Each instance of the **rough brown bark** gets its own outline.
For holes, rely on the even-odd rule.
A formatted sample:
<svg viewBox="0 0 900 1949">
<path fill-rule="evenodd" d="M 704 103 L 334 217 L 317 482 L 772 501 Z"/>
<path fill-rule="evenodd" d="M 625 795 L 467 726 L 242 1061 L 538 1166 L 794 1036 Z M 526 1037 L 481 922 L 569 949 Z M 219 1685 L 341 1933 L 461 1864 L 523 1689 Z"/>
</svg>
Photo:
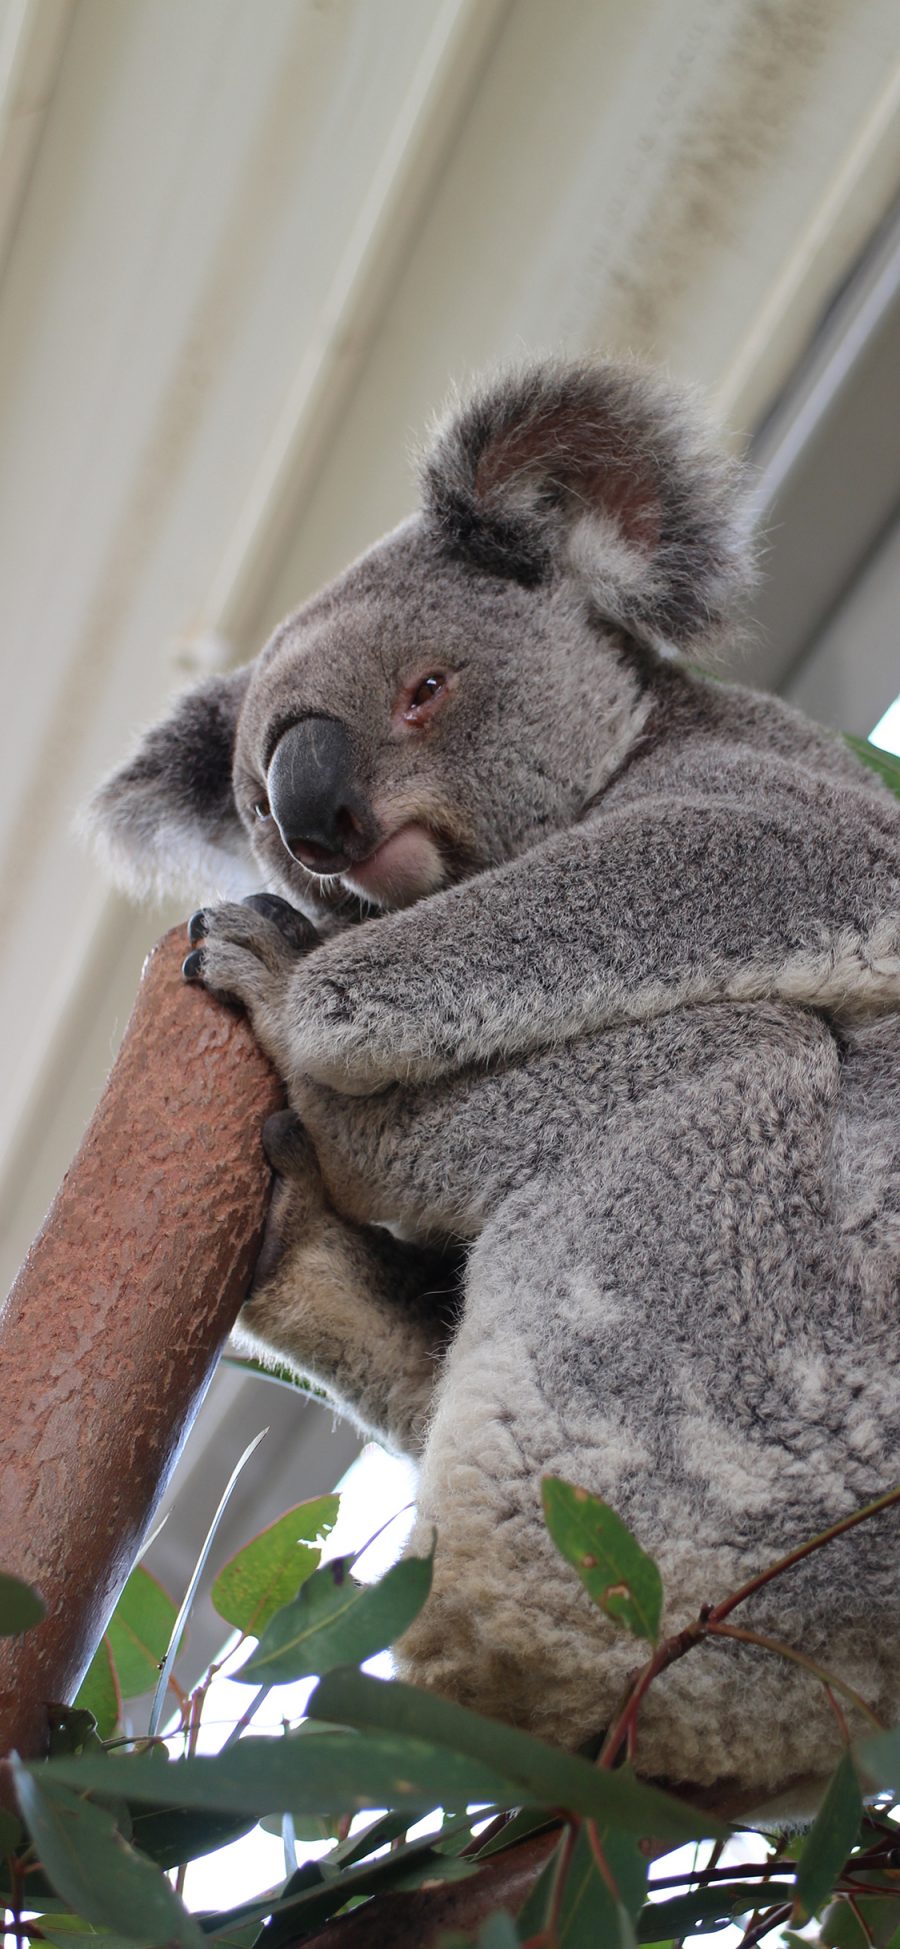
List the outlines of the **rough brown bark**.
<svg viewBox="0 0 900 1949">
<path fill-rule="evenodd" d="M 282 1100 L 276 1079 L 242 1018 L 181 979 L 186 933 L 176 928 L 150 954 L 131 1018 L 98 1110 L 0 1317 L 0 1567 L 38 1587 L 48 1608 L 44 1622 L 18 1638 L 0 1640 L 0 1751 L 37 1755 L 45 1749 L 48 1702 L 71 1702 L 134 1560 L 244 1295 L 258 1248 L 271 1178 L 260 1142 L 261 1122 Z"/>
</svg>

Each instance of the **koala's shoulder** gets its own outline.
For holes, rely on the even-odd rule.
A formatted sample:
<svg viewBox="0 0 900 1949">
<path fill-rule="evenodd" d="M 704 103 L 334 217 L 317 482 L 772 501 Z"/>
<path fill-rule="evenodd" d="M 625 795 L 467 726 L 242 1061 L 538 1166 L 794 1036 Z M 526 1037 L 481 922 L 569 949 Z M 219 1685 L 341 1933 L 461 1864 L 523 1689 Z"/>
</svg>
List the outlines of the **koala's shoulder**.
<svg viewBox="0 0 900 1949">
<path fill-rule="evenodd" d="M 733 685 L 720 685 L 700 679 L 671 709 L 664 698 L 632 760 L 603 796 L 602 807 L 611 810 L 652 797 L 680 801 L 699 796 L 776 815 L 783 821 L 806 819 L 812 809 L 830 812 L 845 838 L 877 831 L 882 842 L 900 844 L 900 804 L 871 770 L 861 763 L 844 739 L 776 698 Z"/>
</svg>

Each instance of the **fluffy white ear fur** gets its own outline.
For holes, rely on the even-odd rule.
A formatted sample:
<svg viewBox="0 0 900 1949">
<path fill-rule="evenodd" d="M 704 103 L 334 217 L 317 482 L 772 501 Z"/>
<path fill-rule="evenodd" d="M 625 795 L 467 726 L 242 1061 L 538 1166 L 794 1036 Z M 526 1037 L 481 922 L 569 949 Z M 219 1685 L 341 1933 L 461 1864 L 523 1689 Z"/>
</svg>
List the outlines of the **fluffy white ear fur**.
<svg viewBox="0 0 900 1949">
<path fill-rule="evenodd" d="M 611 363 L 581 366 L 548 362 L 505 375 L 453 408 L 435 434 L 422 471 L 426 513 L 448 549 L 482 568 L 536 585 L 563 571 L 574 574 L 603 614 L 636 634 L 681 647 L 721 627 L 752 577 L 751 518 L 741 467 L 724 453 L 692 397 L 636 366 Z"/>
<path fill-rule="evenodd" d="M 235 839 L 233 846 L 205 842 L 195 828 L 163 822 L 141 838 L 134 826 L 118 829 L 97 812 L 97 795 L 76 819 L 76 831 L 91 846 L 107 879 L 135 900 L 183 899 L 196 905 L 206 901 L 238 899 L 259 888 L 260 874 L 246 842 Z"/>
<path fill-rule="evenodd" d="M 215 896 L 238 897 L 258 883 L 247 838 L 236 809 L 232 786 L 232 763 L 237 719 L 250 676 L 247 669 L 209 680 L 179 697 L 167 718 L 142 735 L 131 756 L 100 785 L 79 820 L 80 829 L 94 847 L 112 881 L 136 898 L 172 895 L 198 900 Z"/>
</svg>

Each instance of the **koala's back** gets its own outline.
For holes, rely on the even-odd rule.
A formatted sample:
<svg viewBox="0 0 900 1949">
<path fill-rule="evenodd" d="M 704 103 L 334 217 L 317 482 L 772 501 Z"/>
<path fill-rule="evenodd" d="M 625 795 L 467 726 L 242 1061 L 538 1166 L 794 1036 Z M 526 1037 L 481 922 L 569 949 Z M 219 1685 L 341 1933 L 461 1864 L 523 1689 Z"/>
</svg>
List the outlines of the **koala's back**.
<svg viewBox="0 0 900 1949">
<path fill-rule="evenodd" d="M 894 1478 L 900 1419 L 894 1370 L 900 1227 L 900 1014 L 837 1035 L 819 1015 L 784 1004 L 723 1004 L 672 1013 L 569 1049 L 558 1071 L 553 1141 L 501 1195 L 471 1255 L 464 1318 L 441 1386 L 423 1470 L 422 1521 L 437 1521 L 451 1573 L 406 1641 L 407 1667 L 416 1678 L 574 1745 L 604 1728 L 636 1659 L 633 1642 L 609 1625 L 558 1561 L 542 1527 L 537 1483 L 545 1471 L 588 1482 L 621 1513 L 660 1564 L 667 1593 L 666 1627 L 674 1630 L 797 1542 L 876 1495 Z M 707 1785 L 732 1775 L 766 1793 L 793 1779 L 825 1777 L 834 1759 L 834 1721 L 820 1688 L 794 1667 L 741 1647 L 714 1645 L 672 1670 L 649 1697 L 641 1719 L 640 1765 L 652 1774 Z M 802 1565 L 741 1613 L 746 1623 L 805 1649 L 848 1678 L 891 1720 L 900 1704 L 900 1571 L 883 1520 Z"/>
</svg>

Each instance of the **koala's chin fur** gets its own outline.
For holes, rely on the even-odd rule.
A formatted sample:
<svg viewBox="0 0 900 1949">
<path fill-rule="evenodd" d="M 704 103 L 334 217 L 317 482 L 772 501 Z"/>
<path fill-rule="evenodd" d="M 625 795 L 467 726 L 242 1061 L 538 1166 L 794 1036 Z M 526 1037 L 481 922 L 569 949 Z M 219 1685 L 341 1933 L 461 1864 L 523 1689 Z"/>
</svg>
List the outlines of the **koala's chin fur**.
<svg viewBox="0 0 900 1949">
<path fill-rule="evenodd" d="M 897 1295 L 900 1248 L 900 807 L 839 741 L 774 700 L 702 679 L 687 660 L 732 627 L 749 566 L 742 482 L 680 395 L 632 367 L 542 365 L 504 376 L 449 413 L 424 459 L 422 508 L 282 626 L 250 666 L 185 695 L 98 793 L 91 816 L 117 874 L 135 889 L 176 884 L 212 901 L 256 885 L 261 897 L 205 907 L 187 972 L 242 1003 L 286 1082 L 293 1111 L 267 1135 L 279 1182 L 244 1336 L 311 1375 L 360 1426 L 420 1460 L 420 1538 L 439 1533 L 433 1596 L 401 1646 L 402 1669 L 418 1682 L 573 1747 L 600 1736 L 640 1651 L 594 1607 L 545 1534 L 539 1494 L 544 1472 L 571 1478 L 611 1502 L 662 1568 L 668 1629 L 678 1628 L 793 1546 L 892 1485 L 898 1452 Z M 813 1793 L 837 1760 L 841 1736 L 824 1690 L 796 1665 L 737 1643 L 699 1648 L 655 1683 L 640 1713 L 636 1765 L 659 1779 L 756 1798 Z M 900 1587 L 893 1516 L 884 1514 L 802 1563 L 743 1607 L 741 1620 L 831 1666 L 893 1723 L 900 1693 Z"/>
</svg>

